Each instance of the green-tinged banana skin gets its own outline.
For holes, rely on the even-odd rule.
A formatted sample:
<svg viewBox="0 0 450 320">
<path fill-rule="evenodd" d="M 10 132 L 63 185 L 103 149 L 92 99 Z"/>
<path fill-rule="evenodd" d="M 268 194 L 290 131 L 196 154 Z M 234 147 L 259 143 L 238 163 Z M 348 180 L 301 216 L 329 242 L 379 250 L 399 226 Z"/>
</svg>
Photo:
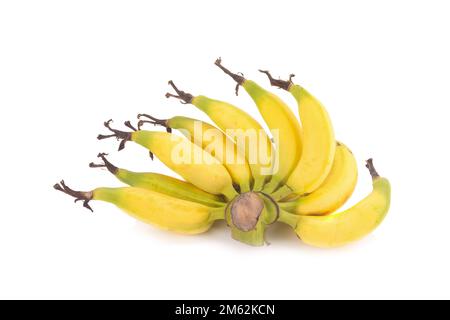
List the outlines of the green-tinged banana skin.
<svg viewBox="0 0 450 320">
<path fill-rule="evenodd" d="M 302 138 L 303 148 L 301 157 L 286 182 L 277 192 L 281 195 L 287 195 L 293 192 L 299 195 L 309 194 L 314 191 L 324 182 L 330 171 L 333 164 L 333 158 L 335 154 L 335 148 L 336 144 L 332 124 L 326 108 L 315 97 L 302 87 L 291 82 L 293 75 L 286 81 L 273 78 L 269 71 L 260 70 L 260 72 L 265 73 L 268 77 L 272 86 L 276 86 L 290 92 L 297 102 L 298 107 L 298 111 L 302 125 Z"/>
<path fill-rule="evenodd" d="M 214 194 L 223 194 L 229 199 L 234 198 L 237 194 L 233 187 L 231 178 L 225 167 L 216 159 L 198 146 L 180 137 L 165 132 L 143 131 L 137 131 L 132 133 L 131 140 L 145 147 L 153 153 L 168 167 L 179 174 L 188 181 L 205 191 Z M 179 152 L 185 151 L 189 153 L 187 162 L 177 162 L 172 158 L 175 154 L 174 148 L 178 148 Z M 192 163 L 193 159 L 199 159 L 199 163 Z"/>
<path fill-rule="evenodd" d="M 202 111 L 226 134 L 239 146 L 240 152 L 244 154 L 249 164 L 254 181 L 253 183 L 252 190 L 257 191 L 261 190 L 266 180 L 270 178 L 273 161 L 273 147 L 270 139 L 260 124 L 247 113 L 241 109 L 229 103 L 223 101 L 212 99 L 202 95 L 194 96 L 178 89 L 172 81 L 168 81 L 178 95 L 167 93 L 166 97 L 174 97 L 180 99 L 186 103 L 190 103 Z"/>
<path fill-rule="evenodd" d="M 332 169 L 322 185 L 311 194 L 298 198 L 292 201 L 283 202 L 279 202 L 279 206 L 284 210 L 301 215 L 322 215 L 329 214 L 340 208 L 348 199 L 352 194 L 355 188 L 357 181 L 358 171 L 356 161 L 351 151 L 343 143 L 338 143 L 335 151 L 335 155 Z"/>
<path fill-rule="evenodd" d="M 55 188 L 75 197 L 79 200 L 84 201 L 84 206 L 90 209 L 88 202 L 92 200 L 98 200 L 107 202 L 115 205 L 137 219 L 144 222 L 158 227 L 162 229 L 184 234 L 195 234 L 202 233 L 208 230 L 216 219 L 224 219 L 224 213 L 225 207 L 219 208 L 213 208 L 197 203 L 176 198 L 157 192 L 134 187 L 110 188 L 98 188 L 88 192 L 80 192 L 74 191 L 67 187 L 63 181 L 59 184 L 55 185 Z"/>
<path fill-rule="evenodd" d="M 146 148 L 168 167 L 188 181 L 197 187 L 209 193 L 218 195 L 222 194 L 228 199 L 232 199 L 238 194 L 233 186 L 232 180 L 227 170 L 218 160 L 198 146 L 183 137 L 178 136 L 167 132 L 147 131 L 142 130 L 131 132 L 125 132 L 113 129 L 109 125 L 110 122 L 106 122 L 105 126 L 114 133 L 110 135 L 99 135 L 97 139 L 103 139 L 112 137 L 116 137 L 122 140 L 119 150 L 123 148 L 126 141 L 132 141 Z"/>
<path fill-rule="evenodd" d="M 291 214 L 284 211 L 280 212 L 280 221 L 288 224 L 292 226 L 301 240 L 306 243 L 313 246 L 326 248 L 341 246 L 360 239 L 372 232 L 383 220 L 388 212 L 390 204 L 391 190 L 389 181 L 385 178 L 379 176 L 372 165 L 371 160 L 368 160 L 368 167 L 371 173 L 373 180 L 373 190 L 368 196 L 349 209 L 344 211 L 326 216 L 300 216 Z"/>
<path fill-rule="evenodd" d="M 279 156 L 277 160 L 279 168 L 275 168 L 272 177 L 272 179 L 266 190 L 270 192 L 272 187 L 276 187 L 282 182 L 286 180 L 298 162 L 302 153 L 302 145 L 300 124 L 291 110 L 281 99 L 272 93 L 264 89 L 252 80 L 245 80 L 242 85 L 254 101 L 269 128 L 274 132 L 278 129 L 279 135 L 275 147 Z"/>
<path fill-rule="evenodd" d="M 266 193 L 270 193 L 283 182 L 287 179 L 292 171 L 296 166 L 302 153 L 302 133 L 300 124 L 293 112 L 279 97 L 263 88 L 253 81 L 232 73 L 221 64 L 221 60 L 217 59 L 215 64 L 236 81 L 238 85 L 242 86 L 254 101 L 261 115 L 273 134 L 279 133 L 275 141 L 276 155 L 271 182 L 262 190 Z"/>
<path fill-rule="evenodd" d="M 303 88 L 297 85 L 292 85 L 289 90 L 296 100 L 298 104 L 300 118 L 303 126 L 303 149 L 302 156 L 286 183 L 294 192 L 301 195 L 313 192 L 322 184 L 328 175 L 332 167 L 336 144 L 331 121 L 326 110 L 318 100 Z"/>
<path fill-rule="evenodd" d="M 106 167 L 117 179 L 126 184 L 133 187 L 137 187 L 161 193 L 181 199 L 195 202 L 213 207 L 220 207 L 225 205 L 224 198 L 218 195 L 211 194 L 204 191 L 187 182 L 162 174 L 150 172 L 135 172 L 114 166 L 110 161 L 106 159 L 105 154 L 99 154 L 99 157 L 103 159 L 104 164 L 90 164 L 91 167 Z"/>
<path fill-rule="evenodd" d="M 233 180 L 239 187 L 241 192 L 246 192 L 250 190 L 250 183 L 252 179 L 251 171 L 245 156 L 239 152 L 235 143 L 222 132 L 221 130 L 210 124 L 196 119 L 180 116 L 176 116 L 167 120 L 167 126 L 174 129 L 179 129 L 192 142 L 198 145 L 211 154 L 223 164 L 230 174 Z M 199 130 L 202 135 L 198 137 L 199 134 L 195 132 Z"/>
</svg>

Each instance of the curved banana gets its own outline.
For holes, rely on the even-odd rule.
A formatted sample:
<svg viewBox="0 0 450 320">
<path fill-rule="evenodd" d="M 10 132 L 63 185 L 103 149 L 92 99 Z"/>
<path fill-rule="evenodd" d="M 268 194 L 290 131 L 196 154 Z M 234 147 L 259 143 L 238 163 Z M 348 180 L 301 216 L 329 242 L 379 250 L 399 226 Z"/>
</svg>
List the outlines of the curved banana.
<svg viewBox="0 0 450 320">
<path fill-rule="evenodd" d="M 189 103 L 195 106 L 200 110 L 207 114 L 210 119 L 238 145 L 240 152 L 244 153 L 249 164 L 254 181 L 251 189 L 257 191 L 261 190 L 265 182 L 271 173 L 273 154 L 272 144 L 269 138 L 260 124 L 247 113 L 241 109 L 229 103 L 217 100 L 211 99 L 205 96 L 195 96 L 178 89 L 172 81 L 168 81 L 178 95 L 167 93 L 165 97 L 174 97 L 180 99 L 185 103 Z"/>
<path fill-rule="evenodd" d="M 382 221 L 388 212 L 390 204 L 391 189 L 389 181 L 385 178 L 379 176 L 372 164 L 372 159 L 369 159 L 366 166 L 369 170 L 373 180 L 373 190 L 368 196 L 349 209 L 344 211 L 326 216 L 300 216 L 291 214 L 284 211 L 280 212 L 280 221 L 284 222 L 292 226 L 301 240 L 310 245 L 320 247 L 337 247 L 357 240 L 365 236 L 374 230 Z"/>
<path fill-rule="evenodd" d="M 74 197 L 78 200 L 83 201 L 85 207 L 92 211 L 88 201 L 95 200 L 99 200 L 111 203 L 120 208 L 135 218 L 163 229 L 185 234 L 195 234 L 202 233 L 208 230 L 216 219 L 224 219 L 224 207 L 218 208 L 207 207 L 205 205 L 176 198 L 157 192 L 134 187 L 110 188 L 97 188 L 88 192 L 75 191 L 66 186 L 63 180 L 60 184 L 56 184 L 54 188 Z"/>
<path fill-rule="evenodd" d="M 137 187 L 161 193 L 178 198 L 199 203 L 213 207 L 225 206 L 224 199 L 220 196 L 208 193 L 196 187 L 192 184 L 163 174 L 148 172 L 135 172 L 116 167 L 106 158 L 106 154 L 101 153 L 97 156 L 102 159 L 103 164 L 98 164 L 90 163 L 89 166 L 93 168 L 104 167 L 108 169 L 117 179 L 130 186 Z"/>
<path fill-rule="evenodd" d="M 218 67 L 237 82 L 237 84 L 242 86 L 254 101 L 266 123 L 273 133 L 278 133 L 278 137 L 275 139 L 276 155 L 271 181 L 265 187 L 263 191 L 266 193 L 270 193 L 286 180 L 294 169 L 300 159 L 302 152 L 302 143 L 301 136 L 302 134 L 300 124 L 296 117 L 289 107 L 276 95 L 264 89 L 253 81 L 244 78 L 243 76 L 232 73 L 221 64 L 220 57 L 215 63 Z"/>
<path fill-rule="evenodd" d="M 317 189 L 324 181 L 328 175 L 332 167 L 336 144 L 331 121 L 327 111 L 319 101 L 305 89 L 298 85 L 293 84 L 291 80 L 293 76 L 293 74 L 288 81 L 274 79 L 268 71 L 259 70 L 267 75 L 272 86 L 277 86 L 291 93 L 297 102 L 300 119 L 302 124 L 303 134 L 303 148 L 302 155 L 294 170 L 291 173 L 283 189 L 290 189 L 297 194 L 301 195 L 310 193 Z"/>
<path fill-rule="evenodd" d="M 161 125 L 169 129 L 177 129 L 191 141 L 201 147 L 212 155 L 223 164 L 230 174 L 234 182 L 238 185 L 241 192 L 246 192 L 250 190 L 251 172 L 247 161 L 242 153 L 238 149 L 236 144 L 219 129 L 212 125 L 203 121 L 183 116 L 176 116 L 166 120 L 158 119 L 146 114 L 140 114 L 139 117 L 146 117 L 152 120 L 139 120 L 139 127 L 144 123 L 148 123 Z"/>
<path fill-rule="evenodd" d="M 125 132 L 110 128 L 110 120 L 104 124 L 114 134 L 106 135 L 99 135 L 98 139 L 102 139 L 114 137 L 122 140 L 119 147 L 119 151 L 123 149 L 127 141 L 132 141 L 150 150 L 152 157 L 154 153 L 161 162 L 181 176 L 186 180 L 204 191 L 214 194 L 223 194 L 227 199 L 231 199 L 238 195 L 232 184 L 232 180 L 226 168 L 215 158 L 210 154 L 188 140 L 170 133 L 164 132 L 148 131 L 140 130 L 132 132 Z"/>
<path fill-rule="evenodd" d="M 357 181 L 358 171 L 356 161 L 351 151 L 344 145 L 338 142 L 335 153 L 332 169 L 322 185 L 316 190 L 310 194 L 299 198 L 293 201 L 285 202 L 279 202 L 279 206 L 283 209 L 290 212 L 301 215 L 323 215 L 331 213 L 338 209 L 346 202 L 353 192 Z"/>
</svg>

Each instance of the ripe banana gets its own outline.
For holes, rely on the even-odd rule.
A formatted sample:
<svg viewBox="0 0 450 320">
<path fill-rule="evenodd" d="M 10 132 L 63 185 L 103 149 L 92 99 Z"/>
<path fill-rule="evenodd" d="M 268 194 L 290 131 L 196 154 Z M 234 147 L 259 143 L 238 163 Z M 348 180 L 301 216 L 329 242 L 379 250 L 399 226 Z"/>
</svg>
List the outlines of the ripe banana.
<svg viewBox="0 0 450 320">
<path fill-rule="evenodd" d="M 301 215 L 323 215 L 331 213 L 338 209 L 346 202 L 353 192 L 356 185 L 358 173 L 356 161 L 351 151 L 344 145 L 338 142 L 335 153 L 332 169 L 322 185 L 311 194 L 301 197 L 293 201 L 283 202 L 279 203 L 280 208 L 293 213 Z"/>
<path fill-rule="evenodd" d="M 102 159 L 103 164 L 98 164 L 90 163 L 89 166 L 93 168 L 104 167 L 110 172 L 119 180 L 132 187 L 137 187 L 161 193 L 178 198 L 203 204 L 207 206 L 216 207 L 220 207 L 225 205 L 223 197 L 208 193 L 196 187 L 192 184 L 166 175 L 150 172 L 135 172 L 116 167 L 106 158 L 106 154 L 101 153 L 97 156 Z"/>
<path fill-rule="evenodd" d="M 163 126 L 169 129 L 177 129 L 191 141 L 199 146 L 212 155 L 223 164 L 230 174 L 233 180 L 239 187 L 240 192 L 246 192 L 250 190 L 250 184 L 252 177 L 248 163 L 244 156 L 238 149 L 236 144 L 219 129 L 208 123 L 196 119 L 180 116 L 176 116 L 166 120 L 158 119 L 149 115 L 141 114 L 137 117 L 146 117 L 151 120 L 140 120 L 138 127 L 145 123 L 149 123 Z"/>
<path fill-rule="evenodd" d="M 148 131 L 140 130 L 132 132 L 126 132 L 117 130 L 110 127 L 110 120 L 104 124 L 114 134 L 106 135 L 98 135 L 99 140 L 107 138 L 114 137 L 121 140 L 119 150 L 123 149 L 127 141 L 132 141 L 150 150 L 151 154 L 155 154 L 165 165 L 177 173 L 190 183 L 207 192 L 218 195 L 222 194 L 229 200 L 237 196 L 237 192 L 233 187 L 231 178 L 227 170 L 218 160 L 198 146 L 183 138 L 170 133 L 164 132 Z"/>
<path fill-rule="evenodd" d="M 195 96 L 178 89 L 172 81 L 169 81 L 169 86 L 170 84 L 178 95 L 167 93 L 165 97 L 174 97 L 179 99 L 186 103 L 192 104 L 209 116 L 209 117 L 218 127 L 235 141 L 240 151 L 244 153 L 250 167 L 254 180 L 252 190 L 257 191 L 261 190 L 268 177 L 270 177 L 274 152 L 272 146 L 270 139 L 264 131 L 260 124 L 247 113 L 233 105 L 222 101 L 211 99 L 205 96 Z"/>
<path fill-rule="evenodd" d="M 277 150 L 275 160 L 272 179 L 268 185 L 262 190 L 266 193 L 270 193 L 289 177 L 292 171 L 296 166 L 302 154 L 302 143 L 301 136 L 302 134 L 299 122 L 294 114 L 288 106 L 276 95 L 264 89 L 253 81 L 246 79 L 242 76 L 231 72 L 222 66 L 220 57 L 215 63 L 218 67 L 237 82 L 237 84 L 242 86 L 254 101 L 266 123 L 273 133 L 278 133 L 278 137 L 275 141 L 275 146 Z"/>
<path fill-rule="evenodd" d="M 288 81 L 274 79 L 268 71 L 259 70 L 267 75 L 272 86 L 277 86 L 291 93 L 297 102 L 300 119 L 302 124 L 303 142 L 303 149 L 301 158 L 287 180 L 286 185 L 281 189 L 286 189 L 286 194 L 294 192 L 300 195 L 311 193 L 320 186 L 328 175 L 332 167 L 336 144 L 331 121 L 327 112 L 323 105 L 312 95 L 306 90 L 300 86 L 292 83 L 293 74 Z"/>
<path fill-rule="evenodd" d="M 62 181 L 58 184 L 54 184 L 54 188 L 67 194 L 75 197 L 75 201 L 83 201 L 86 208 L 92 211 L 88 201 L 95 200 L 99 200 L 111 203 L 115 205 L 137 219 L 156 226 L 162 229 L 185 234 L 195 234 L 202 233 L 208 230 L 215 220 L 224 219 L 224 207 L 214 208 L 197 203 L 175 198 L 164 194 L 149 190 L 133 187 L 111 188 L 97 188 L 91 191 L 85 192 L 75 191 L 71 189 Z"/>
<path fill-rule="evenodd" d="M 280 221 L 291 225 L 301 240 L 310 245 L 320 247 L 334 247 L 341 246 L 359 239 L 365 236 L 371 232 L 382 222 L 388 211 L 390 204 L 391 189 L 389 181 L 385 178 L 379 176 L 372 164 L 372 159 L 369 159 L 366 165 L 372 177 L 373 183 L 373 190 L 368 196 L 349 209 L 344 211 L 326 216 L 300 216 L 291 214 L 284 211 L 280 211 Z"/>
</svg>

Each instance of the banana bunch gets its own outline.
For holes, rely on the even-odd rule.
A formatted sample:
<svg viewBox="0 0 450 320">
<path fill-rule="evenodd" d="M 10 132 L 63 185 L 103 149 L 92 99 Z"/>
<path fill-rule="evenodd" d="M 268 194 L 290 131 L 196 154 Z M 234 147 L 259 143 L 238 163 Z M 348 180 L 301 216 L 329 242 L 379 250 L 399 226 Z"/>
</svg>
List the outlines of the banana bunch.
<svg viewBox="0 0 450 320">
<path fill-rule="evenodd" d="M 236 82 L 236 95 L 240 86 L 249 94 L 270 130 L 270 135 L 266 133 L 260 124 L 242 109 L 228 103 L 203 96 L 194 96 L 179 89 L 173 82 L 168 81 L 175 93 L 167 93 L 165 97 L 175 97 L 185 104 L 191 104 L 205 113 L 215 125 L 183 116 L 176 116 L 169 119 L 159 119 L 147 114 L 139 114 L 137 128 L 128 121 L 124 124 L 131 130 L 123 131 L 111 127 L 111 120 L 104 123 L 110 134 L 97 136 L 99 140 L 114 138 L 120 141 L 119 150 L 124 149 L 126 143 L 131 141 L 140 145 L 180 176 L 183 180 L 152 172 L 135 172 L 116 167 L 109 161 L 104 153 L 97 155 L 103 163 L 90 163 L 91 168 L 103 167 L 128 186 L 117 188 L 100 187 L 86 192 L 73 190 L 62 181 L 53 187 L 83 202 L 84 207 L 92 211 L 89 201 L 100 200 L 114 204 L 135 218 L 163 229 L 186 234 L 196 234 L 206 232 L 216 220 L 226 220 L 233 238 L 251 245 L 264 245 L 264 232 L 268 226 L 278 221 L 289 225 L 303 242 L 316 247 L 336 247 L 360 239 L 375 229 L 387 214 L 390 203 L 390 182 L 378 174 L 373 165 L 372 159 L 367 160 L 366 165 L 372 178 L 372 192 L 348 210 L 336 212 L 352 194 L 356 185 L 358 173 L 356 160 L 348 147 L 335 139 L 332 123 L 324 106 L 310 93 L 302 87 L 293 83 L 291 75 L 287 81 L 273 78 L 268 71 L 259 70 L 267 76 L 271 85 L 288 91 L 297 102 L 300 122 L 288 105 L 277 96 L 240 74 L 233 73 L 223 66 L 219 57 L 214 63 Z M 148 123 L 164 127 L 163 131 L 142 130 L 142 126 Z M 176 129 L 181 135 L 171 132 Z"/>
</svg>

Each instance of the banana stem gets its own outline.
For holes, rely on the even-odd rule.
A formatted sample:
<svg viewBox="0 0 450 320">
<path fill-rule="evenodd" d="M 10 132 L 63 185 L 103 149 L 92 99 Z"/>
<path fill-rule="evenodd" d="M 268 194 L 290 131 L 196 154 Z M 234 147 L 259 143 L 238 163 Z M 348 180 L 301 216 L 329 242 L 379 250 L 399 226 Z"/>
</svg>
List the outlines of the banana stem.
<svg viewBox="0 0 450 320">
<path fill-rule="evenodd" d="M 82 201 L 83 201 L 83 206 L 92 212 L 93 212 L 93 210 L 90 206 L 88 202 L 92 200 L 94 195 L 92 191 L 85 192 L 83 191 L 76 191 L 72 189 L 65 184 L 64 180 L 62 180 L 58 183 L 57 183 L 53 186 L 54 188 L 55 189 L 75 198 L 75 202 Z"/>
<path fill-rule="evenodd" d="M 217 220 L 221 220 L 225 219 L 225 213 L 227 206 L 228 205 L 225 205 L 220 207 L 211 209 L 210 214 L 209 221 L 212 222 Z"/>
<path fill-rule="evenodd" d="M 166 98 L 168 98 L 172 97 L 181 100 L 181 103 L 186 104 L 191 104 L 194 98 L 194 97 L 192 94 L 188 93 L 185 92 L 177 88 L 177 87 L 171 79 L 168 83 L 175 91 L 178 94 L 176 95 L 170 93 L 166 93 Z"/>
<path fill-rule="evenodd" d="M 228 201 L 230 201 L 234 199 L 235 197 L 239 195 L 232 186 L 231 188 L 228 189 L 222 193 Z"/>
<path fill-rule="evenodd" d="M 368 158 L 370 159 L 366 160 L 366 169 L 367 167 L 371 175 L 373 180 L 376 180 L 374 179 L 379 178 L 379 175 L 375 168 L 373 164 L 373 160 L 372 158 Z"/>
<path fill-rule="evenodd" d="M 258 70 L 262 73 L 266 74 L 269 79 L 271 85 L 287 91 L 289 91 L 290 88 L 293 84 L 292 79 L 295 75 L 290 73 L 289 80 L 274 79 L 269 71 L 265 70 Z"/>
<path fill-rule="evenodd" d="M 114 175 L 116 175 L 118 171 L 118 168 L 106 159 L 106 156 L 109 154 L 103 153 L 99 153 L 97 157 L 101 158 L 104 163 L 102 164 L 98 164 L 91 162 L 89 165 L 89 167 L 94 168 L 99 168 L 103 167 L 107 168 L 108 171 Z"/>
<path fill-rule="evenodd" d="M 291 194 L 293 193 L 292 189 L 286 185 L 284 185 L 276 191 L 271 194 L 272 198 L 274 198 L 274 200 L 279 201 Z"/>
<path fill-rule="evenodd" d="M 138 114 L 138 116 L 137 116 L 139 120 L 138 123 L 138 129 L 141 130 L 142 125 L 145 123 L 149 123 L 155 125 L 155 126 L 158 125 L 165 127 L 167 132 L 170 133 L 172 132 L 172 128 L 169 127 L 168 123 L 168 119 L 159 119 L 147 114 Z M 151 120 L 143 120 L 140 118 L 144 117 L 149 119 Z"/>
<path fill-rule="evenodd" d="M 229 75 L 232 79 L 236 81 L 237 85 L 236 86 L 235 91 L 236 97 L 238 94 L 239 86 L 243 84 L 244 83 L 246 79 L 241 75 L 233 73 L 228 69 L 224 67 L 221 63 L 222 61 L 220 57 L 215 61 L 215 65 L 219 67 L 225 74 Z"/>
<path fill-rule="evenodd" d="M 104 126 L 113 133 L 109 135 L 103 135 L 101 134 L 97 136 L 97 140 L 101 140 L 109 138 L 114 137 L 120 140 L 121 140 L 118 151 L 119 150 L 120 152 L 123 148 L 124 150 L 125 144 L 126 142 L 131 140 L 132 138 L 132 132 L 127 132 L 114 129 L 110 126 L 111 121 L 113 120 L 109 120 L 105 122 L 104 121 Z M 129 127 L 129 121 L 124 124 Z M 134 127 L 133 130 L 135 130 Z"/>
<path fill-rule="evenodd" d="M 276 190 L 280 183 L 280 181 L 276 180 L 273 176 L 272 179 L 264 186 L 263 191 L 264 193 L 271 194 Z"/>
<path fill-rule="evenodd" d="M 130 121 L 126 121 L 125 120 L 124 125 L 134 131 L 138 131 L 138 129 L 137 129 L 132 125 Z"/>
<path fill-rule="evenodd" d="M 254 191 L 261 191 L 263 189 L 265 182 L 265 177 L 263 176 L 261 176 L 254 179 L 254 181 L 252 189 Z"/>
<path fill-rule="evenodd" d="M 266 221 L 267 224 L 271 224 L 275 223 L 278 219 L 280 214 L 280 211 L 278 203 L 269 195 L 262 192 L 258 192 L 266 199 L 265 203 L 266 209 L 269 213 L 270 209 L 271 206 L 272 208 L 272 213 L 274 210 L 275 214 L 273 218 L 272 221 L 268 222 Z"/>
<path fill-rule="evenodd" d="M 286 224 L 290 226 L 294 229 L 297 227 L 297 224 L 299 220 L 299 216 L 290 213 L 280 208 L 278 221 L 279 221 Z"/>
</svg>

